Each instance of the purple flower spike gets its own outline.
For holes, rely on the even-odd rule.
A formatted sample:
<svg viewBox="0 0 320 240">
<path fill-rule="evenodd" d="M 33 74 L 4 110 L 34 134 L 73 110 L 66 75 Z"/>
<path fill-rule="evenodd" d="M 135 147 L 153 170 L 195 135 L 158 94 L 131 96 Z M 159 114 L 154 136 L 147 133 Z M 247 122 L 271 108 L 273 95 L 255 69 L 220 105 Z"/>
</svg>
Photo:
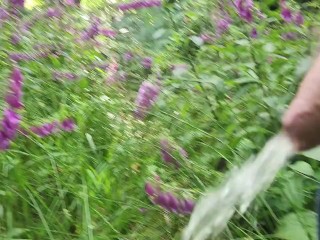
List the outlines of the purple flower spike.
<svg viewBox="0 0 320 240">
<path fill-rule="evenodd" d="M 156 195 L 157 191 L 150 183 L 146 183 L 145 186 L 145 191 L 148 196 L 154 197 Z"/>
<path fill-rule="evenodd" d="M 153 66 L 152 65 L 153 61 L 151 57 L 145 57 L 142 61 L 141 63 L 144 68 L 149 69 Z"/>
<path fill-rule="evenodd" d="M 118 34 L 114 31 L 109 29 L 101 29 L 100 32 L 100 34 L 106 37 L 113 38 Z"/>
<path fill-rule="evenodd" d="M 23 106 L 22 101 L 22 85 L 23 77 L 19 69 L 18 68 L 14 68 L 11 74 L 11 79 L 9 88 L 10 90 L 6 96 L 6 101 L 10 107 L 14 109 L 18 109 L 22 107 Z"/>
<path fill-rule="evenodd" d="M 22 73 L 21 72 L 18 68 L 14 68 L 11 75 L 11 78 L 15 83 L 20 84 L 22 83 L 23 79 Z"/>
<path fill-rule="evenodd" d="M 40 137 L 46 137 L 50 135 L 54 134 L 61 130 L 68 132 L 70 132 L 74 130 L 75 128 L 75 124 L 73 120 L 71 119 L 66 119 L 60 123 L 58 121 L 54 121 L 50 123 L 46 123 L 42 125 L 38 126 L 34 126 L 30 127 L 30 131 L 39 136 Z M 23 130 L 21 130 L 24 132 L 27 132 Z"/>
<path fill-rule="evenodd" d="M 298 12 L 294 17 L 294 21 L 297 26 L 299 26 L 303 25 L 304 21 L 304 18 L 301 12 Z"/>
<path fill-rule="evenodd" d="M 174 160 L 173 156 L 169 153 L 173 150 L 171 145 L 168 140 L 164 139 L 160 141 L 161 151 L 160 149 L 162 157 L 162 158 L 166 163 L 170 163 L 174 162 Z"/>
<path fill-rule="evenodd" d="M 76 5 L 75 0 L 65 0 L 65 4 L 71 6 L 72 6 Z"/>
<path fill-rule="evenodd" d="M 0 8 L 0 20 L 5 20 L 9 18 L 9 14 L 4 8 Z"/>
<path fill-rule="evenodd" d="M 14 61 L 16 61 L 16 62 L 21 60 L 22 59 L 20 54 L 15 53 L 11 53 L 10 55 L 9 53 L 9 58 Z"/>
<path fill-rule="evenodd" d="M 180 200 L 180 207 L 179 209 L 182 214 L 191 214 L 194 208 L 195 204 L 192 200 L 188 199 L 183 199 L 185 200 Z"/>
<path fill-rule="evenodd" d="M 10 5 L 12 5 L 14 7 L 19 8 L 23 8 L 24 6 L 24 4 L 25 0 L 9 0 Z"/>
<path fill-rule="evenodd" d="M 19 114 L 15 113 L 14 111 L 10 109 L 6 109 L 4 112 L 2 124 L 2 132 L 4 135 L 8 140 L 12 140 L 14 138 L 19 127 L 21 118 Z"/>
<path fill-rule="evenodd" d="M 286 40 L 295 40 L 297 37 L 296 33 L 292 32 L 286 32 L 288 33 L 283 33 L 282 36 L 283 39 Z"/>
<path fill-rule="evenodd" d="M 57 18 L 61 16 L 61 13 L 59 9 L 55 8 L 48 8 L 47 12 L 47 16 L 50 18 Z"/>
<path fill-rule="evenodd" d="M 179 211 L 179 201 L 172 193 L 168 193 L 168 210 L 170 210 L 172 212 L 178 213 Z"/>
<path fill-rule="evenodd" d="M 94 19 L 90 26 L 89 27 L 89 28 L 85 30 L 82 34 L 82 40 L 86 40 L 93 39 L 99 34 L 100 20 L 98 19 Z"/>
<path fill-rule="evenodd" d="M 67 132 L 71 132 L 75 130 L 76 126 L 75 121 L 74 123 L 73 119 L 68 118 L 63 121 L 62 122 L 60 128 L 61 126 L 61 129 Z"/>
<path fill-rule="evenodd" d="M 131 52 L 127 52 L 123 55 L 123 59 L 127 62 L 133 59 L 134 56 L 133 55 Z"/>
<path fill-rule="evenodd" d="M 19 44 L 21 40 L 21 36 L 18 34 L 16 33 L 11 36 L 11 41 L 13 45 L 15 45 Z"/>
<path fill-rule="evenodd" d="M 252 23 L 253 17 L 252 11 L 253 9 L 253 1 L 251 0 L 235 0 L 235 5 L 239 15 L 243 20 L 250 23 L 251 21 Z"/>
<path fill-rule="evenodd" d="M 212 41 L 212 37 L 210 35 L 206 34 L 201 34 L 200 37 L 203 41 L 203 42 L 207 43 Z"/>
<path fill-rule="evenodd" d="M 0 151 L 2 151 L 7 150 L 10 146 L 10 141 L 1 130 L 0 132 Z"/>
<path fill-rule="evenodd" d="M 5 98 L 6 101 L 10 107 L 17 109 L 22 108 L 23 106 L 21 99 L 22 98 L 21 94 L 17 93 L 10 93 L 12 94 L 8 94 Z"/>
<path fill-rule="evenodd" d="M 9 58 L 13 61 L 17 62 L 22 61 L 26 61 L 33 60 L 46 57 L 51 53 L 47 51 L 42 51 L 44 52 L 37 52 L 33 54 L 21 53 L 11 53 L 9 54 Z"/>
<path fill-rule="evenodd" d="M 137 97 L 135 102 L 136 104 L 136 109 L 135 111 L 136 117 L 140 118 L 144 118 L 146 111 L 150 109 L 156 100 L 159 94 L 160 90 L 159 86 L 156 85 L 146 81 L 144 81 L 141 85 L 139 89 Z"/>
<path fill-rule="evenodd" d="M 128 11 L 134 9 L 136 10 L 144 8 L 157 7 L 161 6 L 162 4 L 161 0 L 144 0 L 142 1 L 137 1 L 129 3 L 123 4 L 118 5 L 118 9 L 122 11 Z"/>
<path fill-rule="evenodd" d="M 250 34 L 251 38 L 257 38 L 258 37 L 258 33 L 256 28 L 253 28 Z"/>
<path fill-rule="evenodd" d="M 168 164 L 173 164 L 177 168 L 179 167 L 179 163 L 172 155 L 173 151 L 177 150 L 172 145 L 167 139 L 162 139 L 160 142 L 160 148 L 162 159 Z"/>
<path fill-rule="evenodd" d="M 292 21 L 292 14 L 291 10 L 284 5 L 283 6 L 281 10 L 281 16 L 284 21 L 288 23 Z"/>
<path fill-rule="evenodd" d="M 155 198 L 154 202 L 162 207 L 166 209 L 168 209 L 169 198 L 167 193 L 159 193 L 159 195 Z"/>
<path fill-rule="evenodd" d="M 58 130 L 57 126 L 58 126 L 57 122 L 53 122 L 51 123 L 47 123 L 40 126 L 30 128 L 31 132 L 32 132 L 40 137 L 46 137 L 57 132 Z"/>
<path fill-rule="evenodd" d="M 73 81 L 77 79 L 78 77 L 77 75 L 71 72 L 64 72 L 54 71 L 53 74 L 53 78 L 56 80 L 60 80 L 65 79 L 71 81 Z"/>
<path fill-rule="evenodd" d="M 228 30 L 231 23 L 231 19 L 229 18 L 222 18 L 217 21 L 217 27 L 216 31 L 218 36 L 222 35 L 224 33 Z"/>
</svg>

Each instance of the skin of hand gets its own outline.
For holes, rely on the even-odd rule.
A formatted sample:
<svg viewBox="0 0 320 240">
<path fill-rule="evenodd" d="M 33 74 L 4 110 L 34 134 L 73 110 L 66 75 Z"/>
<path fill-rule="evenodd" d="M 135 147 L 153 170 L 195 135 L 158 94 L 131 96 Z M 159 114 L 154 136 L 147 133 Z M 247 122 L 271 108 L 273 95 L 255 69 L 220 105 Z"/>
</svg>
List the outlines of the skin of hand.
<svg viewBox="0 0 320 240">
<path fill-rule="evenodd" d="M 320 54 L 313 65 L 304 78 L 300 86 L 296 95 L 293 100 L 290 104 L 288 109 L 283 116 L 282 121 L 283 129 L 293 141 L 297 151 L 301 151 L 310 149 L 320 144 Z"/>
</svg>

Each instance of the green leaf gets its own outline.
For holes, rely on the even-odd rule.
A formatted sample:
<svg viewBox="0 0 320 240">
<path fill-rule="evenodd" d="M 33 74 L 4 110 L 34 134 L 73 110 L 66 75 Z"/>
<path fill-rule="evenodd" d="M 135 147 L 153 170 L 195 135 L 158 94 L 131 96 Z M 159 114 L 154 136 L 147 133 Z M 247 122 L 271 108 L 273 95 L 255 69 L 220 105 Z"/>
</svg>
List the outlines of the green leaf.
<svg viewBox="0 0 320 240">
<path fill-rule="evenodd" d="M 314 176 L 314 171 L 311 166 L 311 165 L 303 161 L 298 161 L 296 162 L 289 167 L 294 170 L 309 176 Z"/>
<path fill-rule="evenodd" d="M 305 156 L 312 159 L 320 161 L 320 147 L 315 147 L 317 148 L 314 148 L 310 150 L 304 152 L 303 151 L 301 155 Z"/>
<path fill-rule="evenodd" d="M 285 177 L 285 181 L 282 185 L 283 193 L 285 196 L 285 200 L 286 204 L 297 209 L 302 209 L 304 205 L 305 201 L 305 196 L 303 192 L 304 188 L 303 178 L 299 177 L 295 176 L 297 175 L 292 172 L 288 172 Z"/>
<path fill-rule="evenodd" d="M 278 230 L 276 234 L 276 238 L 277 237 L 284 240 L 310 240 L 309 236 L 313 237 L 310 239 L 316 239 L 316 217 L 314 212 L 310 211 L 304 211 L 306 212 L 290 213 L 288 214 L 281 219 L 280 222 Z"/>
</svg>

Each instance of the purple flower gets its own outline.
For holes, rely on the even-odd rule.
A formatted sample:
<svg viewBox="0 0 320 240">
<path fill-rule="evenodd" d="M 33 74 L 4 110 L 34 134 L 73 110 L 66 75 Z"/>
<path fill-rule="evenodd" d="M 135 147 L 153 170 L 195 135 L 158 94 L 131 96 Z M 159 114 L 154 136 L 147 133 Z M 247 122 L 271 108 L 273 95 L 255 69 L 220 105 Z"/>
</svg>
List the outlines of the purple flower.
<svg viewBox="0 0 320 240">
<path fill-rule="evenodd" d="M 15 136 L 20 124 L 21 118 L 19 114 L 10 109 L 6 109 L 4 112 L 3 116 L 2 125 L 2 134 L 7 140 L 11 140 L 14 139 Z"/>
<path fill-rule="evenodd" d="M 137 1 L 129 3 L 124 4 L 120 4 L 118 7 L 119 10 L 123 11 L 127 11 L 133 9 L 137 10 L 138 9 L 154 7 L 158 7 L 162 5 L 162 4 L 161 0 L 143 0 L 141 1 Z"/>
<path fill-rule="evenodd" d="M 146 194 L 150 197 L 152 202 L 155 204 L 160 206 L 170 212 L 182 214 L 191 214 L 195 205 L 193 201 L 189 199 L 178 199 L 173 193 L 167 192 L 161 192 L 159 189 L 155 190 L 153 186 L 149 183 L 147 183 L 145 189 L 146 187 Z"/>
<path fill-rule="evenodd" d="M 18 84 L 22 84 L 23 78 L 21 71 L 17 68 L 14 68 L 12 72 L 11 77 L 12 81 Z"/>
<path fill-rule="evenodd" d="M 181 200 L 180 203 L 180 209 L 179 209 L 181 213 L 187 214 L 191 214 L 194 208 L 195 204 L 192 200 L 188 199 L 184 199 L 186 200 Z"/>
<path fill-rule="evenodd" d="M 127 52 L 123 55 L 123 59 L 127 62 L 133 59 L 134 55 L 133 57 L 133 53 L 129 52 Z"/>
<path fill-rule="evenodd" d="M 36 53 L 32 55 L 31 54 L 31 59 L 36 59 L 48 57 L 50 53 L 49 51 L 41 51 L 37 53 Z"/>
<path fill-rule="evenodd" d="M 55 121 L 48 123 L 43 124 L 39 126 L 33 126 L 29 128 L 29 130 L 40 137 L 46 137 L 50 135 L 54 134 L 60 131 L 60 130 L 68 132 L 70 132 L 74 130 L 76 126 L 73 120 L 69 118 L 67 118 L 60 123 L 57 121 Z M 24 135 L 27 135 L 27 131 L 23 131 L 25 130 L 22 131 Z"/>
<path fill-rule="evenodd" d="M 252 22 L 253 18 L 252 9 L 253 11 L 253 1 L 251 0 L 235 0 L 235 5 L 237 10 L 240 17 L 247 22 Z"/>
<path fill-rule="evenodd" d="M 297 38 L 297 34 L 293 32 L 286 32 L 288 33 L 284 33 L 281 35 L 284 40 L 295 40 Z"/>
<path fill-rule="evenodd" d="M 9 88 L 10 90 L 6 96 L 6 101 L 10 107 L 14 109 L 18 109 L 22 107 L 23 106 L 22 101 L 22 85 L 23 77 L 19 69 L 18 68 L 14 68 L 11 74 L 11 79 Z"/>
<path fill-rule="evenodd" d="M 173 157 L 172 153 L 175 149 L 174 148 L 171 144 L 167 139 L 162 139 L 160 142 L 160 150 L 162 158 L 167 164 L 172 164 L 176 166 L 177 168 L 179 165 L 179 164 L 175 158 Z"/>
<path fill-rule="evenodd" d="M 167 193 L 168 199 L 166 207 L 170 210 L 169 211 L 177 213 L 179 212 L 179 200 L 171 193 Z"/>
<path fill-rule="evenodd" d="M 100 21 L 101 22 L 99 18 L 94 18 L 91 24 L 88 29 L 85 30 L 82 35 L 82 40 L 86 40 L 93 39 L 99 34 Z"/>
<path fill-rule="evenodd" d="M 19 53 L 10 53 L 9 56 L 10 59 L 17 62 L 22 60 L 26 60 L 27 56 L 25 54 Z"/>
<path fill-rule="evenodd" d="M 162 193 L 158 193 L 160 194 L 154 199 L 154 202 L 164 208 L 169 210 L 168 204 L 169 202 L 169 198 L 167 193 L 163 192 Z"/>
<path fill-rule="evenodd" d="M 21 40 L 21 36 L 17 33 L 13 33 L 15 34 L 12 34 L 11 39 L 12 44 L 15 45 L 19 44 Z"/>
<path fill-rule="evenodd" d="M 146 183 L 145 186 L 145 191 L 148 196 L 152 197 L 156 195 L 158 191 L 156 190 L 154 186 L 153 187 L 151 183 Z"/>
<path fill-rule="evenodd" d="M 208 34 L 201 34 L 200 37 L 203 41 L 203 42 L 208 43 L 206 42 L 211 42 L 212 41 L 212 37 Z"/>
<path fill-rule="evenodd" d="M 12 93 L 8 94 L 5 98 L 5 99 L 9 106 L 13 108 L 18 109 L 22 107 L 23 107 L 22 100 L 21 102 L 22 98 L 22 94 L 20 93 Z"/>
<path fill-rule="evenodd" d="M 143 59 L 141 63 L 144 68 L 149 69 L 153 66 L 152 65 L 153 61 L 151 57 L 147 57 L 143 58 Z"/>
<path fill-rule="evenodd" d="M 286 7 L 284 7 L 283 9 L 282 7 L 281 13 L 282 19 L 286 22 L 288 23 L 292 21 L 292 14 L 291 10 Z"/>
<path fill-rule="evenodd" d="M 70 81 L 73 81 L 77 79 L 79 77 L 75 74 L 70 72 L 64 72 L 54 71 L 53 74 L 53 78 L 56 80 L 66 79 Z"/>
<path fill-rule="evenodd" d="M 31 132 L 32 132 L 40 137 L 45 137 L 57 132 L 58 130 L 58 123 L 55 121 L 51 123 L 46 123 L 40 126 L 35 126 L 30 128 Z"/>
<path fill-rule="evenodd" d="M 1 130 L 0 132 L 0 151 L 3 151 L 8 149 L 10 145 L 10 141 Z"/>
<path fill-rule="evenodd" d="M 163 140 L 160 140 L 160 150 L 163 161 L 168 164 L 172 164 L 177 168 L 178 168 L 180 164 L 179 163 L 173 156 L 173 152 L 175 151 L 179 152 L 180 156 L 184 158 L 188 158 L 188 154 L 183 148 L 174 146 L 172 144 L 169 140 L 165 139 L 161 139 Z"/>
<path fill-rule="evenodd" d="M 9 14 L 4 8 L 0 8 L 0 20 L 5 20 L 9 18 Z"/>
<path fill-rule="evenodd" d="M 33 22 L 31 21 L 30 21 L 23 23 L 20 27 L 20 31 L 23 33 L 28 33 L 30 30 L 33 24 Z"/>
<path fill-rule="evenodd" d="M 57 8 L 50 8 L 52 7 L 48 8 L 47 12 L 47 16 L 50 18 L 54 18 L 55 17 L 57 18 L 61 16 L 61 11 Z"/>
<path fill-rule="evenodd" d="M 65 0 L 65 4 L 71 6 L 75 5 L 75 0 Z"/>
<path fill-rule="evenodd" d="M 11 53 L 9 54 L 9 58 L 13 61 L 17 62 L 20 61 L 26 61 L 33 60 L 46 57 L 48 56 L 50 52 L 48 51 L 42 51 L 31 54 L 29 53 Z"/>
<path fill-rule="evenodd" d="M 115 31 L 108 29 L 101 29 L 100 32 L 100 34 L 106 37 L 114 38 L 115 37 L 117 33 Z"/>
<path fill-rule="evenodd" d="M 69 118 L 66 119 L 61 122 L 60 128 L 65 131 L 67 132 L 71 132 L 75 130 L 76 126 L 76 125 L 73 119 Z"/>
<path fill-rule="evenodd" d="M 258 33 L 256 28 L 254 28 L 252 29 L 250 34 L 251 38 L 257 38 L 258 37 Z"/>
<path fill-rule="evenodd" d="M 216 31 L 218 36 L 222 35 L 224 33 L 228 30 L 230 25 L 232 21 L 230 17 L 226 17 L 219 19 L 217 22 L 217 26 Z"/>
<path fill-rule="evenodd" d="M 22 0 L 9 0 L 10 5 L 14 6 L 12 7 L 23 8 L 24 6 L 24 2 L 26 1 Z"/>
<path fill-rule="evenodd" d="M 160 90 L 159 86 L 156 85 L 146 81 L 144 81 L 141 85 L 139 89 L 137 97 L 135 102 L 136 106 L 136 110 L 135 113 L 137 117 L 142 118 L 145 116 L 147 110 L 149 110 L 154 103 L 157 98 L 159 94 Z"/>
<path fill-rule="evenodd" d="M 301 12 L 298 12 L 294 17 L 294 21 L 297 26 L 299 26 L 303 25 L 304 21 L 304 18 Z"/>
</svg>

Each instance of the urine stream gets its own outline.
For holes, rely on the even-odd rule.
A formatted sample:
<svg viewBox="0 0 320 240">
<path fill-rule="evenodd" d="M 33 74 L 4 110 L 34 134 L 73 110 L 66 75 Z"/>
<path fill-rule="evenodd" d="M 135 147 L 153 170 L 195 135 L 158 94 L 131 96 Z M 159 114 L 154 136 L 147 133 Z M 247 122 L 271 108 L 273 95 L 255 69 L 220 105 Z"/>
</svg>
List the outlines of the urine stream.
<svg viewBox="0 0 320 240">
<path fill-rule="evenodd" d="M 237 210 L 241 213 L 245 212 L 247 208 L 258 193 L 265 189 L 271 184 L 279 170 L 285 166 L 288 160 L 294 153 L 294 148 L 292 142 L 284 133 L 280 133 L 268 141 L 262 150 L 255 158 L 247 160 L 240 168 L 234 169 L 231 173 L 229 178 L 219 188 L 208 192 L 197 204 L 194 209 L 189 222 L 183 233 L 182 240 L 198 240 L 213 239 L 219 235 L 224 229 L 230 219 Z"/>
</svg>

